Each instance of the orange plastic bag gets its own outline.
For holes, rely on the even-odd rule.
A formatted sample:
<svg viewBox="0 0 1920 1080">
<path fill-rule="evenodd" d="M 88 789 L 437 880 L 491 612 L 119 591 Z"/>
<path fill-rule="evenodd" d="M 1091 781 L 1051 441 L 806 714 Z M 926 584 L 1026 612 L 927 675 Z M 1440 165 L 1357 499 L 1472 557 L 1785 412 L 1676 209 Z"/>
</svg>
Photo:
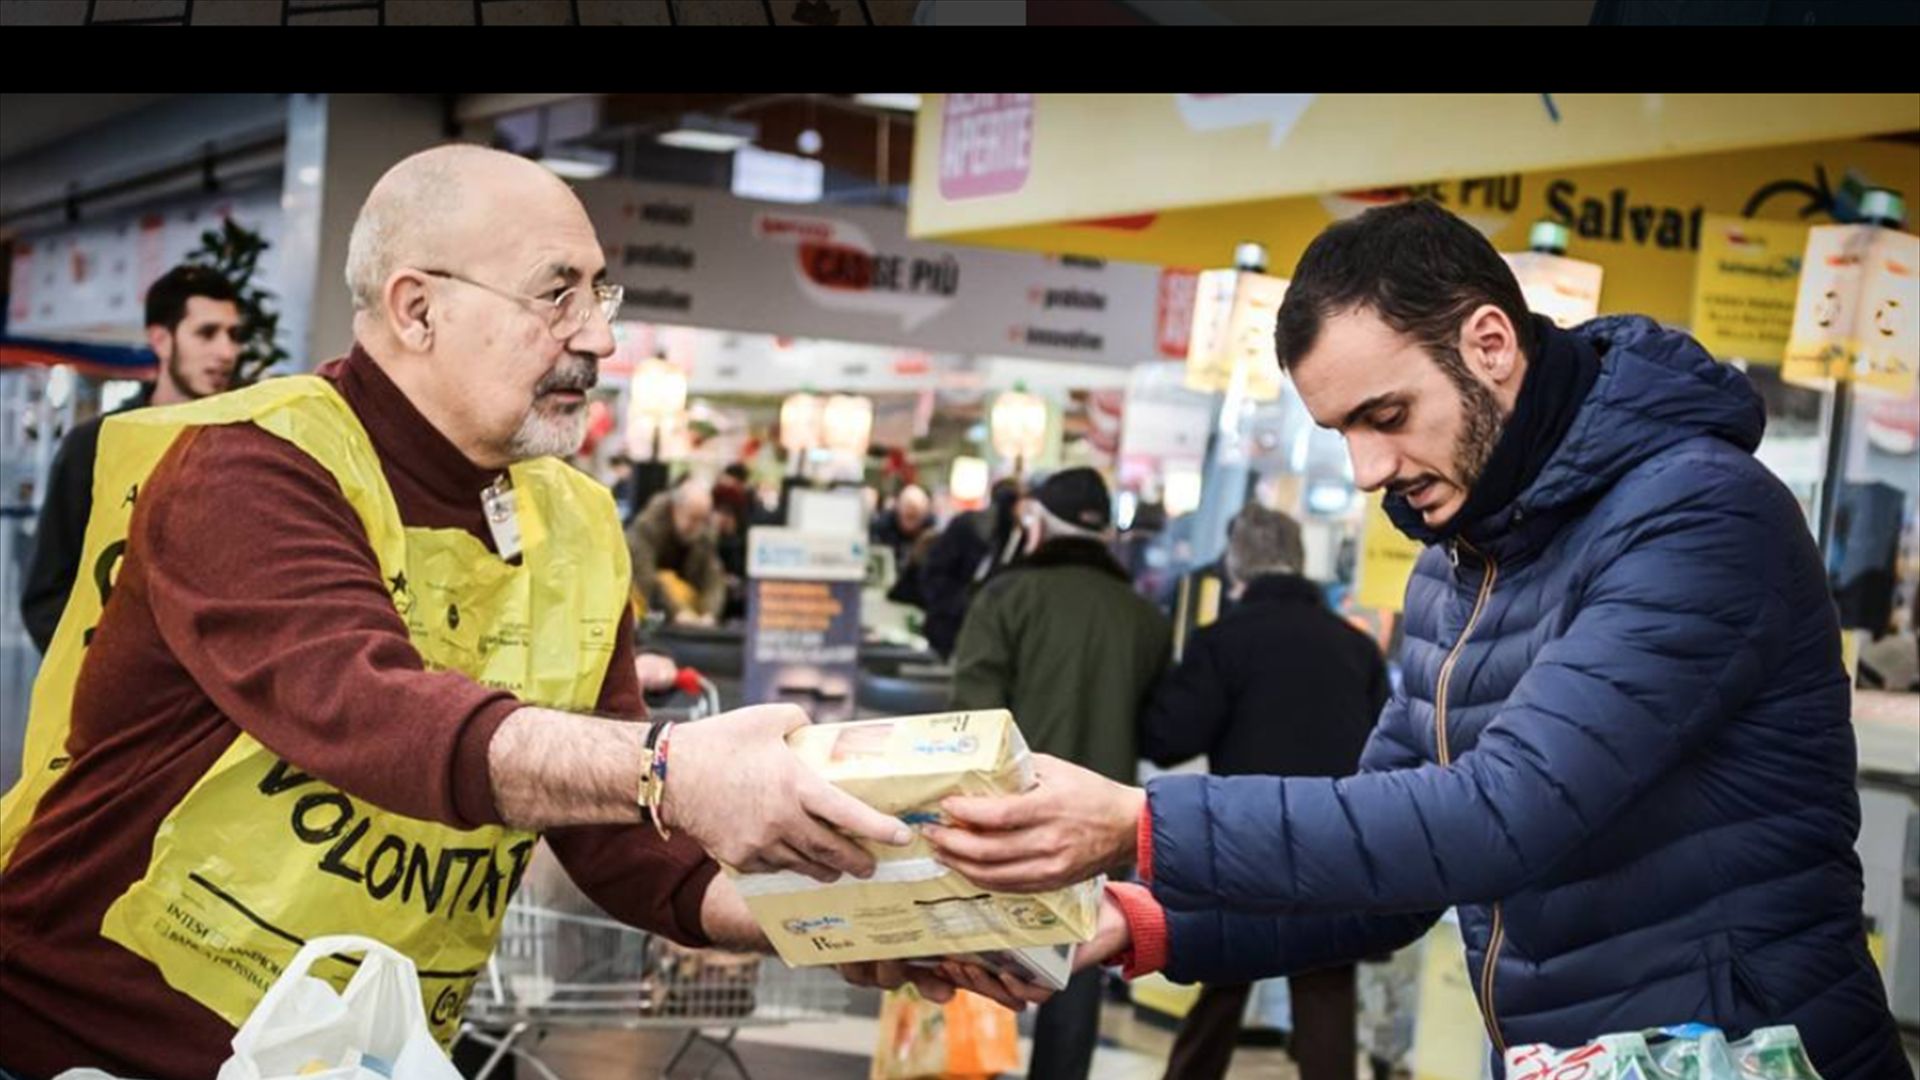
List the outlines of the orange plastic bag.
<svg viewBox="0 0 1920 1080">
<path fill-rule="evenodd" d="M 1014 1013 L 987 999 L 961 991 L 945 1006 L 925 1000 L 911 986 L 886 993 L 880 1014 L 878 1040 L 869 1080 L 983 1080 L 1018 1068 L 1017 1028 Z"/>
<path fill-rule="evenodd" d="M 1018 1069 L 1017 1023 L 1012 1011 L 984 997 L 961 991 L 943 1008 L 946 1024 L 947 1059 L 942 1080 L 975 1080 Z"/>
</svg>

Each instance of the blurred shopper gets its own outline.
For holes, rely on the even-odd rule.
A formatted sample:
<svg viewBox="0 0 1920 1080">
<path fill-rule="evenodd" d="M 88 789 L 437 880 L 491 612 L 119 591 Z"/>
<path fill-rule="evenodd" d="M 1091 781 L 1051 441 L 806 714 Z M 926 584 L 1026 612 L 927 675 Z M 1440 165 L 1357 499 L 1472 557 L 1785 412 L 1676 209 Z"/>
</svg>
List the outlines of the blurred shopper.
<svg viewBox="0 0 1920 1080">
<path fill-rule="evenodd" d="M 1194 633 L 1177 668 L 1162 681 L 1140 722 L 1141 754 L 1163 768 L 1205 754 L 1212 774 L 1341 777 L 1355 773 L 1363 747 L 1388 694 L 1386 667 L 1374 643 L 1329 609 L 1317 584 L 1301 575 L 1304 555 L 1300 526 L 1288 515 L 1251 503 L 1232 522 L 1225 561 L 1235 603 L 1216 623 Z M 1292 1029 L 1288 1047 L 1304 1080 L 1349 1080 L 1355 1075 L 1356 1015 L 1355 967 L 1345 963 L 1290 977 Z M 1165 1071 L 1168 1080 L 1204 1080 L 1225 1077 L 1252 985 L 1245 982 L 1209 982 L 1183 1023 Z"/>
<path fill-rule="evenodd" d="M 1126 784 L 1134 783 L 1138 772 L 1136 725 L 1139 711 L 1166 663 L 1170 644 L 1168 622 L 1150 603 L 1133 592 L 1128 577 L 1111 552 L 1111 499 L 1105 483 L 1092 468 L 1071 468 L 1047 478 L 1027 503 L 1033 552 L 986 584 L 967 612 L 956 650 L 953 701 L 955 709 L 1010 708 L 1032 750 L 1072 761 Z M 1042 1007 L 1037 1018 L 1030 1075 L 1055 1080 L 1081 1080 L 1087 1076 L 1098 1031 L 1101 974 L 1095 969 L 1076 974 L 1066 989 Z"/>
<path fill-rule="evenodd" d="M 914 484 L 908 484 L 897 494 L 892 507 L 877 516 L 871 529 L 871 540 L 876 547 L 884 546 L 894 553 L 895 579 L 886 597 L 894 602 L 923 607 L 925 601 L 921 581 L 925 559 L 938 532 L 930 498 L 925 490 Z"/>
<path fill-rule="evenodd" d="M 744 463 L 736 462 L 727 466 L 722 473 L 722 478 L 737 485 L 745 492 L 748 501 L 746 523 L 749 528 L 755 525 L 777 523 L 777 516 L 774 508 L 768 505 L 765 492 L 753 483 L 752 472 Z"/>
<path fill-rule="evenodd" d="M 729 472 L 714 483 L 712 490 L 715 546 L 725 575 L 726 595 L 721 620 L 725 621 L 744 617 L 746 593 L 748 534 L 752 524 L 753 491 L 741 479 Z"/>
<path fill-rule="evenodd" d="M 951 656 L 968 608 L 979 586 L 1019 557 L 1023 541 L 1017 512 L 1021 489 L 1017 480 L 1006 478 L 994 483 L 988 507 L 956 515 L 926 553 L 919 580 L 925 618 L 925 634 L 932 648 L 943 657 Z"/>
<path fill-rule="evenodd" d="M 896 580 L 886 595 L 890 601 L 915 607 L 925 610 L 926 600 L 923 582 L 928 561 L 940 535 L 938 529 L 930 528 L 923 531 L 908 551 L 905 564 L 899 567 Z"/>
<path fill-rule="evenodd" d="M 712 489 L 702 481 L 687 479 L 666 492 L 659 493 L 625 531 L 633 569 L 633 587 L 650 609 L 663 611 L 671 622 L 693 625 L 715 625 L 725 608 L 727 596 L 726 571 L 720 557 L 714 523 L 714 497 Z"/>
<path fill-rule="evenodd" d="M 1138 592 L 1150 599 L 1157 597 L 1163 589 L 1156 545 L 1167 524 L 1165 506 L 1147 491 L 1142 491 L 1132 520 L 1121 533 L 1115 545 L 1116 556 L 1128 572 Z"/>
<path fill-rule="evenodd" d="M 891 507 L 875 516 L 870 532 L 874 545 L 884 545 L 893 551 L 898 565 L 904 565 L 914 545 L 922 535 L 934 527 L 931 501 L 926 491 L 918 486 L 910 484 L 902 488 Z"/>
<path fill-rule="evenodd" d="M 627 524 L 633 516 L 638 474 L 634 460 L 623 453 L 615 456 L 610 460 L 606 479 L 623 525 Z"/>
<path fill-rule="evenodd" d="M 197 400 L 228 389 L 247 335 L 234 286 L 214 269 L 184 264 L 170 270 L 151 285 L 145 301 L 147 342 L 157 359 L 158 375 L 135 400 L 117 412 Z M 86 523 L 91 512 L 94 463 L 103 415 L 76 426 L 63 441 L 53 461 L 34 537 L 34 547 L 21 602 L 22 619 L 38 650 L 46 653 L 79 572 Z"/>
</svg>

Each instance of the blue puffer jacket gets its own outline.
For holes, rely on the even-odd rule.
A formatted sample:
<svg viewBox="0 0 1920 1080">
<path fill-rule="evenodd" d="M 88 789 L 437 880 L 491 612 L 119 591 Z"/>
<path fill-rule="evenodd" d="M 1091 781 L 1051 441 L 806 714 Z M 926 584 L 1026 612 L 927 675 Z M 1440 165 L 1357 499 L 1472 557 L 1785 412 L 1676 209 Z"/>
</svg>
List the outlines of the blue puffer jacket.
<svg viewBox="0 0 1920 1080">
<path fill-rule="evenodd" d="M 1349 960 L 1411 943 L 1448 907 L 1457 905 L 1471 972 L 1496 1052 L 1528 1042 L 1574 1045 L 1600 1034 L 1694 1020 L 1738 1036 L 1760 1025 L 1796 1024 L 1825 1080 L 1910 1076 L 1863 930 L 1855 747 L 1836 616 L 1814 542 L 1793 496 L 1751 455 L 1765 426 L 1762 402 L 1745 379 L 1686 337 L 1641 318 L 1615 316 L 1578 329 L 1602 355 L 1602 371 L 1557 452 L 1515 503 L 1471 532 L 1479 539 L 1427 548 L 1406 592 L 1405 691 L 1385 708 L 1355 778 L 1165 777 L 1150 784 L 1153 892 L 1168 910 L 1171 978 L 1239 982 Z M 1418 517 L 1402 504 L 1395 519 L 1416 533 Z"/>
</svg>

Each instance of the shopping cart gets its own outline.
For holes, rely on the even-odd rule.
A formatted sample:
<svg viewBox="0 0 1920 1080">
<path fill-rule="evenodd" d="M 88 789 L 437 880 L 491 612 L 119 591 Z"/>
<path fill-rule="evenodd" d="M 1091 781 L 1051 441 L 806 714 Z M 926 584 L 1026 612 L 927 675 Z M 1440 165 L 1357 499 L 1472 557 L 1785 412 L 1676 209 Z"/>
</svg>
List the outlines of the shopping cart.
<svg viewBox="0 0 1920 1080">
<path fill-rule="evenodd" d="M 659 1077 L 669 1077 L 697 1044 L 705 1044 L 716 1052 L 699 1074 L 703 1079 L 724 1059 L 743 1077 L 751 1076 L 732 1044 L 741 1029 L 836 1017 L 847 1013 L 852 994 L 836 974 L 820 969 L 791 970 L 775 959 L 687 948 L 609 918 L 574 886 L 544 845 L 537 850 L 506 913 L 498 946 L 471 998 L 458 1037 L 492 1049 L 472 1080 L 486 1080 L 509 1055 L 547 1080 L 562 1080 L 536 1053 L 540 1042 L 553 1030 L 609 1030 L 667 1029 L 683 1031 Z M 680 692 L 694 702 L 687 709 L 653 709 L 654 717 L 692 722 L 720 709 L 713 684 L 684 668 Z"/>
<path fill-rule="evenodd" d="M 694 668 L 682 666 L 679 670 L 672 690 L 668 692 L 670 701 L 676 694 L 678 699 L 690 703 L 676 707 L 649 699 L 649 716 L 658 721 L 690 722 L 722 712 L 721 696 L 715 684 Z"/>
</svg>

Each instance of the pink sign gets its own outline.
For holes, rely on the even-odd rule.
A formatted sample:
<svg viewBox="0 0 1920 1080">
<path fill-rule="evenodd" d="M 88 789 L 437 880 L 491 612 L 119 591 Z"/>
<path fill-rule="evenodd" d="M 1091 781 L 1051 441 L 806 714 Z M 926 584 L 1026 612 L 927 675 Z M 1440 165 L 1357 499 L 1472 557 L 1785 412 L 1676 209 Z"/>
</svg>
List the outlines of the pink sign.
<svg viewBox="0 0 1920 1080">
<path fill-rule="evenodd" d="M 1023 188 L 1030 172 L 1033 122 L 1033 94 L 949 94 L 944 100 L 939 189 L 945 199 L 956 200 L 1011 193 Z"/>
<path fill-rule="evenodd" d="M 1189 350 L 1198 277 L 1197 271 L 1171 268 L 1160 272 L 1156 318 L 1158 351 L 1166 358 L 1185 359 Z"/>
</svg>

